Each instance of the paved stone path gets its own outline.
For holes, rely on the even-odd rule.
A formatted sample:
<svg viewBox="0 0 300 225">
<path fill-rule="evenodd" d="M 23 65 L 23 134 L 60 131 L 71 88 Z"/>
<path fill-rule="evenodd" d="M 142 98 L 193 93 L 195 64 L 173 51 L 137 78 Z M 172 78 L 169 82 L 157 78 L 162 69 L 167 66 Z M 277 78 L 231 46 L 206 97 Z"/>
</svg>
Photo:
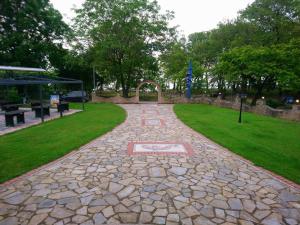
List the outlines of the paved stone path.
<svg viewBox="0 0 300 225">
<path fill-rule="evenodd" d="M 113 224 L 125 223 L 156 224 L 189 224 L 199 225 L 222 224 L 240 224 L 244 225 L 259 224 L 275 225 L 280 224 L 300 224 L 300 189 L 290 187 L 236 156 L 222 149 L 212 142 L 190 130 L 177 120 L 171 105 L 123 105 L 128 114 L 127 121 L 108 134 L 99 138 L 85 146 L 79 151 L 54 164 L 47 167 L 22 180 L 9 184 L 0 186 L 0 225 L 7 224 L 83 224 L 87 225 L 104 223 Z M 151 141 L 184 142 L 190 144 L 194 152 L 193 156 L 175 155 L 164 155 L 138 156 L 128 155 L 127 149 L 129 141 Z M 142 119 L 154 119 L 149 123 L 143 123 Z M 157 126 L 155 119 L 161 119 L 163 123 Z"/>
</svg>

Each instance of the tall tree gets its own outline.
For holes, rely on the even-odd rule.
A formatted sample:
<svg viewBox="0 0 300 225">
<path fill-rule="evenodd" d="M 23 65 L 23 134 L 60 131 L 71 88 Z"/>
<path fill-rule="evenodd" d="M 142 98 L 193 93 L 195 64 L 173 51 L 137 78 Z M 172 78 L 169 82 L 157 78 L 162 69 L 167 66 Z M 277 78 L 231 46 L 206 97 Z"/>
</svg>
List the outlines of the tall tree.
<svg viewBox="0 0 300 225">
<path fill-rule="evenodd" d="M 124 97 L 127 97 L 131 87 L 132 87 L 142 79 L 146 79 L 153 76 L 158 70 L 158 64 L 155 55 L 159 52 L 164 51 L 175 30 L 168 28 L 168 21 L 173 17 L 172 13 L 160 14 L 160 8 L 156 1 L 142 0 L 105 0 L 101 1 L 93 0 L 87 0 L 81 9 L 77 10 L 76 24 L 78 32 L 82 35 L 82 40 L 87 46 L 91 48 L 94 55 L 94 65 L 97 65 L 99 71 L 103 73 L 108 73 L 110 77 L 114 77 L 117 84 L 121 86 Z"/>
<path fill-rule="evenodd" d="M 286 43 L 294 37 L 300 35 L 300 0 L 257 0 L 250 5 L 244 10 L 241 13 L 241 19 L 245 21 L 255 25 L 261 29 L 264 33 L 264 45 L 269 45 L 281 43 Z"/>
<path fill-rule="evenodd" d="M 226 79 L 229 81 L 238 83 L 241 91 L 245 92 L 251 89 L 255 92 L 255 94 L 252 100 L 252 105 L 255 105 L 258 98 L 262 96 L 263 91 L 266 87 L 271 85 L 275 87 L 279 86 L 285 89 L 299 87 L 299 63 L 296 61 L 300 60 L 300 49 L 297 45 L 298 41 L 294 41 L 288 44 L 276 45 L 269 47 L 259 47 L 247 46 L 239 48 L 235 48 L 227 52 L 223 53 L 219 63 L 216 68 L 221 73 L 225 74 Z"/>
<path fill-rule="evenodd" d="M 10 65 L 36 67 L 45 67 L 51 63 L 51 59 L 56 59 L 60 57 L 62 46 L 69 29 L 67 25 L 62 20 L 62 16 L 49 2 L 49 0 L 27 0 L 2 0 L 0 3 L 0 58 L 1 64 Z"/>
</svg>

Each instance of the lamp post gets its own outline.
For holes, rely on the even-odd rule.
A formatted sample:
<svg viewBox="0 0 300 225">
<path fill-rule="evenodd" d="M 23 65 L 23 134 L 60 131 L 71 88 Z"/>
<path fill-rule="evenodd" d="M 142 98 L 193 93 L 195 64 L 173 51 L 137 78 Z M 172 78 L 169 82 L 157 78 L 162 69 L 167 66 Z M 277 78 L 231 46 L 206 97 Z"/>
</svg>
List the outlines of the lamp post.
<svg viewBox="0 0 300 225">
<path fill-rule="evenodd" d="M 241 123 L 242 121 L 242 112 L 243 104 L 243 100 L 247 98 L 247 94 L 241 94 L 239 95 L 241 100 L 240 107 L 239 119 L 238 122 Z"/>
</svg>

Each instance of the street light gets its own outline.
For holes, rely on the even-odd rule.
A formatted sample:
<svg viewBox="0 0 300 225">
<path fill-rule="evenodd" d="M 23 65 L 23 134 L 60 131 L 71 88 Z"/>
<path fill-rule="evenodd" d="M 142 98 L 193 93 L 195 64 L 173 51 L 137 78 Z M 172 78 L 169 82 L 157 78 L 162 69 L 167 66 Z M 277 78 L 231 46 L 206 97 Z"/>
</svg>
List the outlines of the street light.
<svg viewBox="0 0 300 225">
<path fill-rule="evenodd" d="M 240 109 L 239 118 L 238 122 L 241 123 L 242 121 L 242 114 L 243 100 L 247 98 L 247 94 L 240 94 L 239 96 L 241 100 Z"/>
</svg>

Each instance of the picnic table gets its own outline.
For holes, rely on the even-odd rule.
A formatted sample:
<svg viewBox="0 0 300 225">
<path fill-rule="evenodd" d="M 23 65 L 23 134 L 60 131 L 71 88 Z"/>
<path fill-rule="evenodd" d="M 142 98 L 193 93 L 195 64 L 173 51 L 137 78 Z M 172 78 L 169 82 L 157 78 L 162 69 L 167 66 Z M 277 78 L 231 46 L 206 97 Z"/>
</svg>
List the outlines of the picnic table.
<svg viewBox="0 0 300 225">
<path fill-rule="evenodd" d="M 58 103 L 57 104 L 57 108 L 58 112 L 62 112 L 66 110 L 69 111 L 69 103 L 67 102 L 62 101 Z"/>
<path fill-rule="evenodd" d="M 50 104 L 44 104 L 42 105 L 32 106 L 32 110 L 35 111 L 35 117 L 37 118 L 41 118 L 42 111 L 43 109 L 43 113 L 44 117 L 46 115 L 50 116 Z"/>
<path fill-rule="evenodd" d="M 17 118 L 17 122 L 18 124 L 21 123 L 25 123 L 25 120 L 24 113 L 27 111 L 23 110 L 16 110 L 12 111 L 7 111 L 3 113 L 5 116 L 5 120 L 6 126 L 14 126 L 14 116 L 18 117 Z"/>
<path fill-rule="evenodd" d="M 19 110 L 19 107 L 23 104 L 3 104 L 5 105 L 1 105 L 3 106 L 1 107 L 3 111 L 7 111 L 6 112 Z"/>
</svg>

